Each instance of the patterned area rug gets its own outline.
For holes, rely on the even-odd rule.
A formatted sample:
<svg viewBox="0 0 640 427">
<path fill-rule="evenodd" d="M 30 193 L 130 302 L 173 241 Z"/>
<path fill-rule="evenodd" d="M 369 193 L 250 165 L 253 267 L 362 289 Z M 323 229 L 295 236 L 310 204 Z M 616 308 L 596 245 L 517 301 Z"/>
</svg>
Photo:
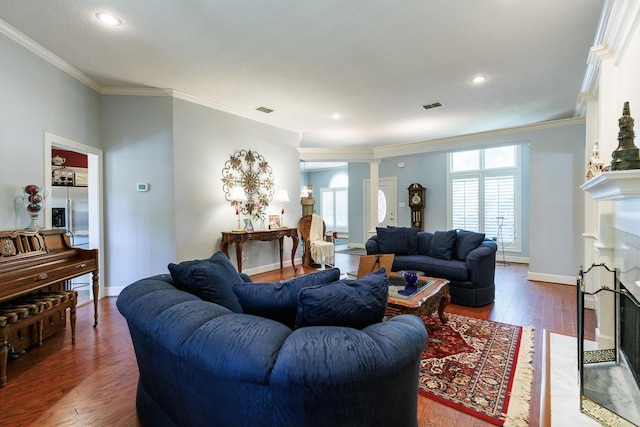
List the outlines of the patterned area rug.
<svg viewBox="0 0 640 427">
<path fill-rule="evenodd" d="M 533 374 L 532 360 L 533 346 L 533 327 L 522 327 L 485 320 L 475 319 L 449 313 L 449 322 L 444 326 L 436 316 L 423 316 L 429 336 L 421 361 L 419 391 L 421 395 L 499 426 L 528 426 L 529 404 Z"/>
</svg>

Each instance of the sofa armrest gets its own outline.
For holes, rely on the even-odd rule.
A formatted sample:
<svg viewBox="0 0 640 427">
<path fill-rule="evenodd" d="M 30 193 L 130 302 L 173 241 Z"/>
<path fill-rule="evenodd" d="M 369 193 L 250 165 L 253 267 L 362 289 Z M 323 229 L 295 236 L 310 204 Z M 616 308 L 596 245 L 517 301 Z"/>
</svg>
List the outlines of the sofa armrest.
<svg viewBox="0 0 640 427">
<path fill-rule="evenodd" d="M 378 235 L 372 235 L 365 243 L 365 245 L 366 251 L 368 255 L 377 254 L 379 253 Z"/>
<path fill-rule="evenodd" d="M 469 281 L 481 287 L 486 287 L 494 285 L 495 271 L 495 262 L 497 249 L 497 245 L 494 241 L 486 240 L 469 253 L 466 259 L 466 264 L 469 271 Z"/>
<path fill-rule="evenodd" d="M 250 276 L 244 273 L 239 273 L 240 277 L 242 278 L 245 283 L 252 283 L 252 280 Z"/>
</svg>

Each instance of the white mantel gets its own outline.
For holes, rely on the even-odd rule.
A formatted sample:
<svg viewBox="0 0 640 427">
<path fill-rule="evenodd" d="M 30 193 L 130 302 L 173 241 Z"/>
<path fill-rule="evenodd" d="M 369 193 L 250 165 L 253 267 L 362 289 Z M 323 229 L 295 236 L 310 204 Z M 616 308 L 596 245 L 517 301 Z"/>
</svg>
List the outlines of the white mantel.
<svg viewBox="0 0 640 427">
<path fill-rule="evenodd" d="M 640 168 L 634 170 L 610 171 L 600 173 L 579 187 L 590 194 L 594 200 L 616 200 L 628 198 L 640 198 Z"/>
</svg>

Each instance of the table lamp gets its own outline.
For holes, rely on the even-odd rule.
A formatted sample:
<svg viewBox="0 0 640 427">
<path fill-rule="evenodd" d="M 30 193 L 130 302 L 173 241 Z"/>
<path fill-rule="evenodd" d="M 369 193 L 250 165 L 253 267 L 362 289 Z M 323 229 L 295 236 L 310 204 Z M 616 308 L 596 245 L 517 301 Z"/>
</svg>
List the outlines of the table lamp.
<svg viewBox="0 0 640 427">
<path fill-rule="evenodd" d="M 239 186 L 232 188 L 229 196 L 230 200 L 234 203 L 235 207 L 235 213 L 237 217 L 237 229 L 231 230 L 234 232 L 240 232 L 245 230 L 241 227 L 240 220 L 240 211 L 239 207 L 241 202 L 247 200 L 245 193 L 243 188 Z"/>
<path fill-rule="evenodd" d="M 284 202 L 288 202 L 289 200 L 288 194 L 286 190 L 278 190 L 275 196 L 275 200 L 280 202 L 281 203 L 281 207 L 280 226 L 284 228 L 284 224 L 283 220 L 285 211 L 284 206 Z"/>
</svg>

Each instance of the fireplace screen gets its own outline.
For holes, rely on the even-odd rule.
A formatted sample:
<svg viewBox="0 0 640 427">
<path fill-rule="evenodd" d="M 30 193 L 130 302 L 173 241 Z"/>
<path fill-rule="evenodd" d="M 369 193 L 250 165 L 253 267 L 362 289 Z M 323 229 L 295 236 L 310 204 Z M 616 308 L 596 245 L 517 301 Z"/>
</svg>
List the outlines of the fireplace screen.
<svg viewBox="0 0 640 427">
<path fill-rule="evenodd" d="M 580 382 L 580 410 L 607 426 L 627 426 L 640 425 L 640 382 L 638 382 L 638 340 L 637 336 L 640 304 L 624 287 L 617 279 L 617 272 L 602 264 L 595 264 L 585 271 L 581 267 L 577 278 L 578 338 L 578 363 Z M 595 299 L 599 311 L 613 314 L 613 344 L 585 340 L 584 321 L 585 295 L 592 295 Z M 583 277 L 594 268 L 603 268 L 603 276 L 612 276 L 611 286 L 603 285 L 594 292 L 585 292 Z"/>
</svg>

